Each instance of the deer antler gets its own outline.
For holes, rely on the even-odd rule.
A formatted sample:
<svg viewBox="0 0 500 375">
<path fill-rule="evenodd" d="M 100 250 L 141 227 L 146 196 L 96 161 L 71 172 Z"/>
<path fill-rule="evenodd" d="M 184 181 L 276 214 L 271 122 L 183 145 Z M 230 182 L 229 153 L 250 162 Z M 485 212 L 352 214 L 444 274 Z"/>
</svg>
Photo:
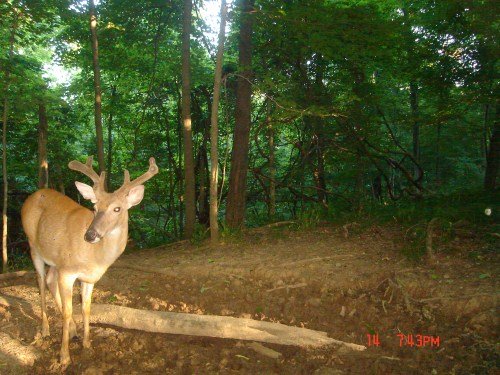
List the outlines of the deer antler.
<svg viewBox="0 0 500 375">
<path fill-rule="evenodd" d="M 69 168 L 73 170 L 78 171 L 89 177 L 94 183 L 94 190 L 102 192 L 105 192 L 105 180 L 106 172 L 102 171 L 100 177 L 94 170 L 92 166 L 93 158 L 91 155 L 87 159 L 85 164 L 75 160 L 71 161 L 68 165 Z"/>
<path fill-rule="evenodd" d="M 149 158 L 149 167 L 147 172 L 130 182 L 130 175 L 128 170 L 124 170 L 124 182 L 122 186 L 119 190 L 124 191 L 129 190 L 134 187 L 142 184 L 151 178 L 159 172 L 159 169 L 153 157 Z"/>
</svg>

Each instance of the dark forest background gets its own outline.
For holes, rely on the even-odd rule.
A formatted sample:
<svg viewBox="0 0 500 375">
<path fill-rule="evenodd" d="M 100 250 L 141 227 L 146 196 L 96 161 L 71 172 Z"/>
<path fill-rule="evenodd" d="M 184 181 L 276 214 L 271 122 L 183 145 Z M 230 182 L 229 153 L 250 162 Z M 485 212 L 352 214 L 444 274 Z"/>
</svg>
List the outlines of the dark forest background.
<svg viewBox="0 0 500 375">
<path fill-rule="evenodd" d="M 244 226 L 258 226 L 277 221 L 292 220 L 301 228 L 326 220 L 424 223 L 436 216 L 451 221 L 489 222 L 496 214 L 500 137 L 498 87 L 498 1 L 428 0 L 412 1 L 398 0 L 235 0 L 229 6 L 218 117 L 218 217 L 222 237 L 232 235 Z M 145 200 L 131 215 L 130 235 L 138 247 L 153 246 L 182 238 L 201 240 L 209 235 L 210 139 L 216 47 L 200 9 L 213 3 L 196 0 L 103 0 L 99 1 L 35 0 L 7 0 L 0 2 L 0 30 L 1 112 L 3 116 L 3 181 L 4 223 L 8 217 L 7 247 L 14 259 L 27 248 L 19 220 L 20 205 L 37 187 L 50 186 L 78 200 L 74 182 L 83 178 L 67 168 L 68 161 L 94 155 L 99 169 L 108 171 L 108 189 L 113 190 L 122 185 L 124 168 L 134 176 L 144 172 L 149 157 L 154 155 L 161 172 L 147 184 Z M 65 84 L 53 79 L 45 71 L 55 61 L 71 73 Z M 493 209 L 492 216 L 485 215 L 485 209 Z"/>
</svg>

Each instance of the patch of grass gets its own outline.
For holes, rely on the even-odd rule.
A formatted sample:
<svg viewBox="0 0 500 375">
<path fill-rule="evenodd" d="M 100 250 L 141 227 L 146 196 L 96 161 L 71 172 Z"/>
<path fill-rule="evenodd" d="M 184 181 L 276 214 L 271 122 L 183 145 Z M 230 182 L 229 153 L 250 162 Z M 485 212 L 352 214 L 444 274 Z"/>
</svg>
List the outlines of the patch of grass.
<svg viewBox="0 0 500 375">
<path fill-rule="evenodd" d="M 241 242 L 243 238 L 241 228 L 232 228 L 228 226 L 224 223 L 223 222 L 220 226 L 220 238 L 225 241 L 228 242 L 236 243 Z"/>
<path fill-rule="evenodd" d="M 298 230 L 302 230 L 315 228 L 325 216 L 324 210 L 321 208 L 311 208 L 301 212 L 297 215 L 296 222 L 293 227 Z"/>
<path fill-rule="evenodd" d="M 205 227 L 205 226 L 198 223 L 196 223 L 194 229 L 193 235 L 191 239 L 191 243 L 194 245 L 200 245 L 203 241 L 209 237 L 209 228 Z"/>
</svg>

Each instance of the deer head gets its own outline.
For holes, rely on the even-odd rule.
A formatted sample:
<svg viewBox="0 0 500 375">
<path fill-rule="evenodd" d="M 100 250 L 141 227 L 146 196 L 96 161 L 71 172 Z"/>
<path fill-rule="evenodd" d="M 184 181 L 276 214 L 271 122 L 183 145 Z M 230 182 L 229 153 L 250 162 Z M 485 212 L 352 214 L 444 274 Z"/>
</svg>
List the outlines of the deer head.
<svg viewBox="0 0 500 375">
<path fill-rule="evenodd" d="M 148 171 L 139 177 L 131 181 L 129 172 L 125 169 L 124 174 L 124 183 L 120 188 L 111 193 L 106 192 L 105 185 L 105 179 L 106 173 L 102 172 L 100 176 L 93 170 L 92 163 L 92 157 L 88 157 L 85 164 L 77 161 L 72 161 L 68 164 L 70 169 L 81 172 L 90 178 L 94 183 L 93 187 L 83 183 L 76 181 L 75 185 L 84 198 L 91 201 L 94 205 L 94 218 L 92 222 L 85 233 L 84 240 L 90 243 L 97 243 L 104 237 L 115 230 L 119 231 L 124 222 L 128 222 L 128 210 L 142 201 L 144 194 L 144 188 L 143 183 L 151 178 L 159 172 L 154 158 L 150 158 Z"/>
</svg>

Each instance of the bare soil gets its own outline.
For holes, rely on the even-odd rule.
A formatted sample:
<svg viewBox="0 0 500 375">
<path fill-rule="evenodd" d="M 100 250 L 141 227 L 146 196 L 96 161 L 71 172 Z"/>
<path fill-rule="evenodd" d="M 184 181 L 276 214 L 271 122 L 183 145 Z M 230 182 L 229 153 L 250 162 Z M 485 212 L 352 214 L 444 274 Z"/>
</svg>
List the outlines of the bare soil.
<svg viewBox="0 0 500 375">
<path fill-rule="evenodd" d="M 247 230 L 239 240 L 232 239 L 216 248 L 184 242 L 160 248 L 130 252 L 123 255 L 96 285 L 93 300 L 100 303 L 115 304 L 143 309 L 252 318 L 323 331 L 333 338 L 369 346 L 363 353 L 332 346 L 313 349 L 267 344 L 262 345 L 282 354 L 277 359 L 253 350 L 250 342 L 203 337 L 157 334 L 96 325 L 91 326 L 92 349 L 84 350 L 79 339 L 69 345 L 73 363 L 64 371 L 69 374 L 233 374 L 498 374 L 498 251 L 488 251 L 472 232 L 456 238 L 448 244 L 446 253 L 437 249 L 437 263 L 432 267 L 408 261 L 400 254 L 406 235 L 402 228 L 377 226 L 346 232 L 340 227 L 326 224 L 314 229 L 296 231 L 283 227 Z M 43 374 L 61 372 L 58 362 L 61 336 L 61 318 L 49 296 L 49 318 L 52 336 L 40 339 L 39 297 L 35 277 L 31 275 L 0 282 L 0 295 L 23 298 L 36 306 L 32 311 L 11 307 L 0 307 L 0 332 L 42 353 L 32 367 L 22 366 L 0 349 L 0 374 L 18 373 Z M 434 337 L 423 347 L 418 335 Z M 78 291 L 75 287 L 74 310 L 79 310 Z M 414 345 L 404 339 L 397 335 L 413 335 Z M 163 272 L 145 272 L 141 267 Z M 472 251 L 482 255 L 471 258 Z M 378 338 L 378 345 L 373 345 L 373 338 Z"/>
</svg>

